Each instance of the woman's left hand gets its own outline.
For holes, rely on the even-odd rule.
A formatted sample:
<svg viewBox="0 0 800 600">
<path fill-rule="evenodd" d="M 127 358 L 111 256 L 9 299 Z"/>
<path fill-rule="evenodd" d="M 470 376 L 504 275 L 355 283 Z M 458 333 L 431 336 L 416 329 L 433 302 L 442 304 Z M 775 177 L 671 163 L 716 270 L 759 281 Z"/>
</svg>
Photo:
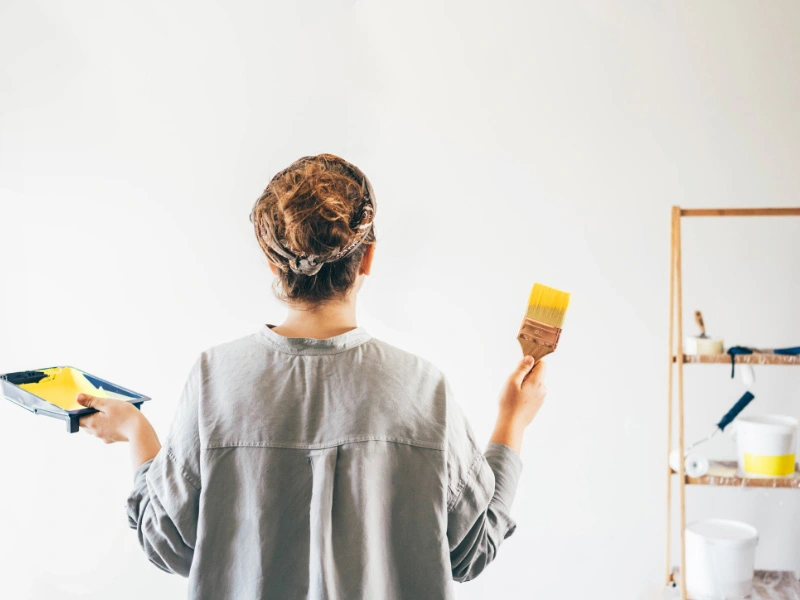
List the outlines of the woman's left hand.
<svg viewBox="0 0 800 600">
<path fill-rule="evenodd" d="M 83 406 L 96 409 L 98 412 L 80 418 L 80 429 L 101 439 L 106 443 L 111 443 L 131 440 L 144 419 L 140 411 L 131 403 L 121 400 L 106 398 L 102 398 L 85 394 L 77 394 L 77 402 Z"/>
</svg>

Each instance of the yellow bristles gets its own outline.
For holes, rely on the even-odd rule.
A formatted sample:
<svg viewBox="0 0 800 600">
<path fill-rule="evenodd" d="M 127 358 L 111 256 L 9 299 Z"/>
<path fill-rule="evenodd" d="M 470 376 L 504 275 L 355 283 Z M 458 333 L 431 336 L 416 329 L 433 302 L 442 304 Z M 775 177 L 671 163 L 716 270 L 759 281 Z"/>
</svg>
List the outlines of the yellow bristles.
<svg viewBox="0 0 800 600">
<path fill-rule="evenodd" d="M 561 328 L 570 299 L 570 294 L 565 292 L 536 283 L 531 292 L 528 305 L 527 318 L 556 327 Z"/>
</svg>

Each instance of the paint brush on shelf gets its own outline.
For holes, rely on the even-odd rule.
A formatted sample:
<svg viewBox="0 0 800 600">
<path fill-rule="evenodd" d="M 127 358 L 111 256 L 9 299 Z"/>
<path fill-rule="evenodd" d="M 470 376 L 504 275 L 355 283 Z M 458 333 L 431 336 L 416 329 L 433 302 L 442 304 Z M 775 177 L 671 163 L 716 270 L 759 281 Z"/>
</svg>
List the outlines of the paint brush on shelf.
<svg viewBox="0 0 800 600">
<path fill-rule="evenodd" d="M 560 336 L 566 312 L 570 299 L 570 294 L 535 282 L 530 295 L 527 313 L 522 322 L 517 338 L 522 348 L 524 355 L 532 355 L 536 361 L 551 353 L 556 349 Z"/>
<path fill-rule="evenodd" d="M 703 316 L 700 310 L 694 311 L 694 318 L 700 332 L 698 336 L 688 336 L 685 341 L 685 353 L 691 355 L 699 355 L 722 354 L 724 350 L 724 344 L 722 339 L 712 339 L 707 333 Z"/>
<path fill-rule="evenodd" d="M 700 335 L 696 337 L 703 339 L 708 339 L 708 335 L 706 334 L 706 330 L 703 319 L 702 314 L 700 310 L 696 310 L 694 314 L 696 323 L 700 331 Z"/>
</svg>

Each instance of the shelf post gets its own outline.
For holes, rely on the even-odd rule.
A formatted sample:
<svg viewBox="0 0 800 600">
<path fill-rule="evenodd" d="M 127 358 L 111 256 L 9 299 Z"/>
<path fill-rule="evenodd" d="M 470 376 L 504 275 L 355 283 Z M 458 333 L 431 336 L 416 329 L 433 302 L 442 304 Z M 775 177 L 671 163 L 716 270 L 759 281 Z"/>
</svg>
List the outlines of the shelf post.
<svg viewBox="0 0 800 600">
<path fill-rule="evenodd" d="M 670 232 L 670 244 L 669 267 L 670 271 L 669 296 L 669 323 L 668 382 L 667 425 L 667 452 L 666 469 L 667 473 L 666 500 L 666 562 L 665 585 L 669 585 L 672 580 L 671 529 L 672 471 L 669 460 L 672 449 L 673 409 L 673 367 L 674 345 L 674 311 L 675 289 L 675 259 L 676 211 L 673 207 Z"/>
<path fill-rule="evenodd" d="M 676 306 L 677 335 L 676 346 L 677 368 L 678 416 L 678 447 L 680 459 L 679 464 L 680 512 L 680 580 L 681 600 L 687 600 L 686 579 L 685 543 L 686 513 L 685 493 L 686 481 L 684 454 L 685 450 L 684 427 L 684 387 L 683 374 L 684 364 L 682 314 L 682 263 L 681 240 L 681 211 L 679 207 L 673 207 L 673 219 L 675 231 L 675 266 Z"/>
</svg>

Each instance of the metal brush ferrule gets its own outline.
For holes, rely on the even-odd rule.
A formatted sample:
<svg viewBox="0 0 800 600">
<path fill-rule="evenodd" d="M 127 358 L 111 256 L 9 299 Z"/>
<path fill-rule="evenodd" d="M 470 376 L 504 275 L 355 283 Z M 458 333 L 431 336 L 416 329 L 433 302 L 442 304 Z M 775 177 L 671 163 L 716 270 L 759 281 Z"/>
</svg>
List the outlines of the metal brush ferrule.
<svg viewBox="0 0 800 600">
<path fill-rule="evenodd" d="M 527 345 L 534 345 L 543 346 L 548 349 L 548 354 L 556 349 L 562 329 L 524 317 L 517 338 L 523 344 L 523 348 Z"/>
</svg>

